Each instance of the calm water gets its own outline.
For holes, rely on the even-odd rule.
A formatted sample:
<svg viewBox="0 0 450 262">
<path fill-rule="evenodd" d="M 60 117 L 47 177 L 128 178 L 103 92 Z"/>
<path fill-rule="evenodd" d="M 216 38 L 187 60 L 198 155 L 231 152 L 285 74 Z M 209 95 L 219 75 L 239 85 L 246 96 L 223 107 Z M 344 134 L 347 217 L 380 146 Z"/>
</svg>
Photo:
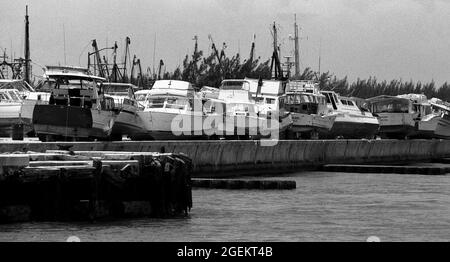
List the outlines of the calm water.
<svg viewBox="0 0 450 262">
<path fill-rule="evenodd" d="M 297 190 L 234 190 L 194 189 L 193 194 L 194 205 L 189 218 L 161 220 L 151 219 L 142 219 L 103 223 L 29 223 L 0 225 L 0 241 L 65 241 L 70 235 L 76 235 L 83 241 L 248 241 L 365 241 L 370 236 L 377 236 L 383 241 L 450 241 L 450 176 L 393 175 L 389 174 L 357 174 L 311 172 L 286 175 L 278 178 L 297 181 Z"/>
</svg>

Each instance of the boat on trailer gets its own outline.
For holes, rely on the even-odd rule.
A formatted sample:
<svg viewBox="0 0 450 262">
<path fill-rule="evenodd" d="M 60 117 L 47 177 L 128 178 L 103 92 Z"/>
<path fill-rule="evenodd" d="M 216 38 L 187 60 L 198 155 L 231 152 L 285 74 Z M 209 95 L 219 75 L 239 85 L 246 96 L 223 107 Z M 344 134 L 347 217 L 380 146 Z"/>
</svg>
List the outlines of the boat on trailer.
<svg viewBox="0 0 450 262">
<path fill-rule="evenodd" d="M 374 138 L 378 131 L 380 125 L 379 120 L 368 111 L 364 110 L 357 106 L 356 102 L 354 99 L 347 97 L 343 97 L 332 91 L 321 91 L 321 93 L 325 95 L 329 112 L 337 114 L 336 118 L 330 131 L 320 133 L 320 137 L 333 139 L 338 138 L 356 139 L 365 138 L 369 139 Z"/>
<path fill-rule="evenodd" d="M 326 133 L 330 131 L 335 121 L 337 114 L 333 112 L 330 113 L 328 109 L 325 95 L 321 94 L 318 87 L 318 83 L 306 80 L 300 80 L 296 81 L 291 81 L 287 84 L 285 108 L 291 113 L 293 122 L 292 126 L 289 128 L 288 135 L 289 138 L 302 138 L 319 139 L 319 133 Z"/>
<path fill-rule="evenodd" d="M 51 89 L 51 93 L 48 104 L 39 104 L 34 107 L 32 123 L 35 131 L 41 141 L 75 141 L 92 140 L 96 139 L 101 140 L 106 140 L 110 139 L 110 135 L 118 112 L 114 107 L 114 99 L 110 97 L 105 96 L 102 90 L 102 84 L 106 79 L 92 75 L 86 68 L 60 66 L 47 66 L 45 72 L 44 77 L 55 81 L 55 85 Z"/>
</svg>

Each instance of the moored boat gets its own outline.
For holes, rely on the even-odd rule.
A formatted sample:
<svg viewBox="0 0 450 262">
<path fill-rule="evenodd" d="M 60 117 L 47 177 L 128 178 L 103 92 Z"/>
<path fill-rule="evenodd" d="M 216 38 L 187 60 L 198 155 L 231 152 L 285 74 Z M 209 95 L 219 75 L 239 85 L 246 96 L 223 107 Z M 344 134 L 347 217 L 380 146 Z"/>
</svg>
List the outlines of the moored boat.
<svg viewBox="0 0 450 262">
<path fill-rule="evenodd" d="M 223 137 L 242 139 L 257 139 L 266 137 L 270 137 L 273 132 L 278 132 L 279 127 L 278 122 L 272 127 L 271 119 L 259 114 L 258 108 L 247 87 L 251 84 L 246 81 L 238 80 L 223 80 L 218 92 L 217 98 L 206 99 L 204 105 L 208 118 L 205 119 L 205 125 L 209 125 L 215 128 L 216 134 Z"/>
<path fill-rule="evenodd" d="M 315 139 L 319 138 L 319 133 L 326 133 L 330 131 L 336 118 L 337 114 L 333 112 L 329 113 L 325 96 L 320 93 L 317 83 L 310 81 L 302 81 L 290 81 L 287 86 L 285 108 L 291 112 L 293 123 L 288 132 L 290 138 L 311 138 Z"/>
<path fill-rule="evenodd" d="M 368 111 L 364 111 L 356 105 L 356 103 L 353 99 L 346 97 L 342 97 L 333 91 L 321 91 L 321 93 L 325 95 L 329 113 L 333 112 L 337 114 L 336 118 L 330 131 L 321 133 L 320 136 L 326 138 L 352 138 L 356 139 L 363 138 L 373 138 L 378 131 L 380 125 L 378 119 L 372 115 L 372 113 Z"/>
<path fill-rule="evenodd" d="M 151 90 L 148 90 L 144 110 L 137 113 L 142 118 L 146 132 L 146 137 L 150 139 L 161 140 L 172 140 L 202 138 L 211 130 L 204 130 L 203 125 L 204 114 L 203 113 L 201 99 L 197 94 L 192 86 L 189 82 L 177 80 L 159 80 L 154 83 Z"/>
<path fill-rule="evenodd" d="M 444 132 L 442 128 L 447 126 L 446 121 L 443 117 L 443 113 L 433 109 L 426 96 L 422 94 L 406 94 L 395 96 L 380 96 L 368 99 L 371 112 L 379 118 L 380 124 L 380 133 L 381 137 L 390 138 L 430 138 L 443 137 Z M 438 126 L 441 126 L 437 132 Z"/>
<path fill-rule="evenodd" d="M 141 117 L 137 113 L 145 108 L 139 104 L 135 97 L 135 91 L 139 88 L 129 83 L 103 83 L 103 89 L 106 96 L 114 99 L 114 106 L 119 112 L 115 120 L 111 133 L 111 138 L 114 140 L 122 140 L 123 135 L 133 139 L 138 139 L 146 133 Z"/>
<path fill-rule="evenodd" d="M 248 91 L 252 99 L 256 106 L 256 112 L 258 116 L 268 119 L 264 123 L 268 125 L 266 129 L 270 132 L 272 138 L 276 133 L 276 138 L 284 138 L 287 130 L 293 123 L 290 112 L 285 109 L 285 103 L 286 97 L 285 93 L 286 85 L 285 81 L 273 80 L 268 80 L 246 78 L 242 79 L 228 79 L 223 81 L 220 90 L 235 90 L 239 89 Z"/>
<path fill-rule="evenodd" d="M 40 140 L 44 141 L 61 140 L 80 140 L 109 139 L 116 116 L 117 112 L 114 107 L 114 99 L 110 97 L 105 97 L 101 85 L 106 79 L 89 74 L 88 70 L 84 68 L 59 66 L 47 66 L 44 77 L 55 81 L 55 86 L 51 89 L 51 93 L 48 104 L 39 104 L 35 106 L 33 113 L 33 126 L 36 133 Z"/>
<path fill-rule="evenodd" d="M 20 111 L 21 120 L 24 125 L 24 134 L 33 135 L 32 117 L 34 108 L 36 104 L 47 104 L 50 96 L 49 92 L 36 91 L 35 89 L 22 79 L 0 79 L 0 89 L 12 89 L 16 90 L 22 104 Z"/>
<path fill-rule="evenodd" d="M 10 136 L 11 134 L 13 125 L 18 124 L 24 124 L 25 129 L 31 130 L 31 124 L 30 119 L 24 118 L 21 115 L 21 109 L 23 104 L 23 100 L 19 93 L 16 89 L 0 89 L 0 136 Z"/>
</svg>

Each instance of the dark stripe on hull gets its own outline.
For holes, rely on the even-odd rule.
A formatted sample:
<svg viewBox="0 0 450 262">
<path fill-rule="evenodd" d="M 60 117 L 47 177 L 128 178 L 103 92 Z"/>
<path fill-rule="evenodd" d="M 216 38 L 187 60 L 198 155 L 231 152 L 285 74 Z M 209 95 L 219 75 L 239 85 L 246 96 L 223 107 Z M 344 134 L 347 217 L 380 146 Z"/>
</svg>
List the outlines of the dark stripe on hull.
<svg viewBox="0 0 450 262">
<path fill-rule="evenodd" d="M 36 105 L 33 114 L 33 124 L 35 131 L 38 135 L 50 135 L 67 137 L 88 138 L 86 137 L 99 138 L 105 138 L 109 136 L 109 133 L 99 128 L 93 128 L 93 119 L 91 109 L 78 107 L 54 105 Z"/>
<path fill-rule="evenodd" d="M 322 132 L 319 134 L 321 138 L 333 138 L 340 137 L 357 139 L 362 138 L 370 138 L 374 136 L 378 131 L 379 125 L 377 124 L 360 123 L 348 122 L 334 122 L 332 129 L 328 132 Z"/>
<path fill-rule="evenodd" d="M 417 130 L 416 127 L 415 127 L 408 125 L 391 125 L 387 126 L 380 126 L 380 130 L 379 133 L 382 137 L 389 138 L 405 138 L 406 136 L 410 136 L 415 134 Z"/>
<path fill-rule="evenodd" d="M 143 126 L 145 126 L 144 125 L 140 119 L 138 120 L 141 124 L 142 125 L 138 125 L 128 122 L 126 122 L 120 121 L 120 114 L 125 114 L 132 118 L 140 118 L 135 113 L 130 111 L 124 110 L 123 109 L 120 113 L 113 126 L 111 134 L 114 135 L 127 135 L 131 137 L 134 136 L 141 134 L 140 135 L 144 134 L 146 131 Z"/>
</svg>

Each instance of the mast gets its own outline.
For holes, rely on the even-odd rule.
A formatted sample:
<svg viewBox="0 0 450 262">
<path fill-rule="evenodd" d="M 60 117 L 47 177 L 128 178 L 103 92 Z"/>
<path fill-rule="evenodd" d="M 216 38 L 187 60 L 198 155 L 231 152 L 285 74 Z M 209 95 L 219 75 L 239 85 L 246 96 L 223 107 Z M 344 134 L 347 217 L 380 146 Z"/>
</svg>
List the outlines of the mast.
<svg viewBox="0 0 450 262">
<path fill-rule="evenodd" d="M 30 83 L 30 77 L 31 73 L 30 62 L 30 52 L 29 33 L 29 21 L 28 10 L 28 6 L 26 6 L 25 26 L 25 55 L 24 53 L 25 59 L 25 74 L 24 79 L 29 85 Z"/>
<path fill-rule="evenodd" d="M 123 77 L 122 82 L 126 82 L 128 81 L 127 72 L 127 57 L 129 54 L 129 49 L 130 39 L 127 35 L 125 43 L 125 53 L 124 60 L 123 65 L 124 63 L 123 73 Z"/>
<path fill-rule="evenodd" d="M 272 30 L 273 40 L 273 47 L 274 47 L 271 64 L 271 70 L 273 73 L 273 78 L 276 79 L 281 79 L 283 76 L 283 72 L 281 66 L 280 60 L 279 60 L 277 36 L 277 30 L 275 22 L 274 21 Z"/>
<path fill-rule="evenodd" d="M 257 34 L 254 34 L 253 41 L 251 47 L 250 56 L 249 54 L 249 59 L 250 63 L 252 63 L 254 58 L 255 45 L 256 35 Z"/>
<path fill-rule="evenodd" d="M 299 56 L 299 45 L 298 26 L 296 20 L 296 14 L 294 14 L 295 23 L 294 24 L 294 44 L 295 48 L 294 53 L 295 73 L 295 77 L 301 76 L 300 75 Z"/>
</svg>

